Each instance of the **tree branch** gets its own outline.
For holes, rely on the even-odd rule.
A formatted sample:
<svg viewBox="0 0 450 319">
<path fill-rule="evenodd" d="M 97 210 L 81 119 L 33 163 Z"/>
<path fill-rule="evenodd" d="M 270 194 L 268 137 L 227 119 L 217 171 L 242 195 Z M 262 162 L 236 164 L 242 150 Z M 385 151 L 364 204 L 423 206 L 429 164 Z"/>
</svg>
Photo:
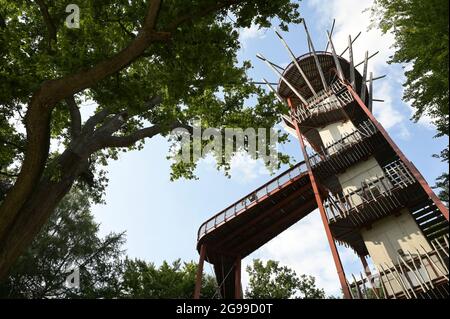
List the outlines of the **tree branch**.
<svg viewBox="0 0 450 319">
<path fill-rule="evenodd" d="M 3 139 L 0 137 L 0 144 L 2 144 L 3 142 L 3 144 L 12 146 L 18 150 L 18 151 L 23 152 L 24 152 L 25 149 L 24 146 L 18 144 L 14 142 L 13 142 Z"/>
<path fill-rule="evenodd" d="M 152 0 L 146 15 L 143 26 L 135 38 L 128 46 L 110 58 L 107 59 L 86 70 L 82 70 L 74 74 L 58 79 L 45 82 L 42 86 L 43 91 L 48 99 L 48 104 L 52 105 L 68 96 L 76 93 L 90 87 L 106 77 L 116 73 L 130 64 L 142 54 L 152 42 L 159 41 L 165 41 L 169 39 L 171 35 L 166 32 L 156 32 L 155 27 L 161 3 L 161 0 Z"/>
<path fill-rule="evenodd" d="M 4 29 L 5 27 L 6 29 L 6 22 L 3 16 L 0 14 L 0 28 Z"/>
<path fill-rule="evenodd" d="M 191 132 L 192 127 L 183 124 L 179 122 L 173 122 L 171 125 L 167 126 L 156 124 L 150 127 L 138 130 L 131 134 L 124 136 L 110 136 L 100 141 L 101 148 L 110 147 L 129 147 L 133 145 L 140 140 L 147 138 L 151 138 L 167 130 L 172 130 L 179 127 L 184 128 Z"/>
<path fill-rule="evenodd" d="M 81 131 L 81 116 L 80 111 L 76 103 L 74 96 L 73 95 L 71 96 L 66 98 L 65 101 L 68 107 L 70 113 L 71 121 L 70 125 L 71 125 L 70 131 L 71 133 L 72 139 L 76 138 L 80 135 Z"/>
<path fill-rule="evenodd" d="M 138 141 L 147 137 L 150 138 L 160 133 L 162 128 L 158 125 L 153 125 L 155 126 L 148 127 L 137 131 L 129 135 L 123 136 L 110 136 L 106 138 L 101 141 L 101 148 L 110 147 L 129 147 L 133 145 Z"/>
<path fill-rule="evenodd" d="M 100 123 L 110 114 L 109 110 L 105 109 L 102 109 L 102 110 L 96 113 L 87 120 L 84 125 L 82 129 L 82 134 L 91 133 L 94 131 L 96 125 Z"/>
<path fill-rule="evenodd" d="M 173 21 L 168 25 L 168 32 L 173 33 L 177 27 L 184 23 L 188 22 L 196 18 L 203 17 L 210 13 L 217 11 L 236 4 L 242 3 L 249 0 L 227 0 L 225 1 L 220 1 L 212 6 L 200 8 L 200 10 L 195 11 L 191 11 L 185 15 L 179 17 Z"/>
<path fill-rule="evenodd" d="M 145 103 L 145 105 L 146 109 L 150 110 L 154 108 L 155 106 L 159 105 L 162 101 L 162 97 L 160 96 L 156 96 L 151 98 Z"/>
<path fill-rule="evenodd" d="M 81 268 L 84 267 L 96 257 L 100 254 L 102 253 L 112 245 L 121 240 L 125 232 L 123 232 L 119 234 L 114 234 L 110 237 L 105 239 L 105 240 L 97 250 L 91 255 L 86 258 L 82 263 L 77 265 L 77 268 Z"/>
<path fill-rule="evenodd" d="M 119 20 L 116 21 L 124 32 L 125 33 L 132 38 L 135 38 L 136 36 L 136 35 L 127 29 L 123 23 Z"/>
<path fill-rule="evenodd" d="M 154 31 L 160 6 L 162 0 L 151 0 L 144 22 L 143 28 L 139 32 L 136 38 L 124 49 L 110 58 L 99 63 L 87 70 L 83 70 L 71 75 L 61 78 L 44 82 L 34 93 L 28 106 L 25 122 L 27 133 L 27 143 L 23 163 L 18 177 L 14 185 L 0 206 L 0 243 L 5 238 L 13 225 L 17 216 L 27 200 L 34 190 L 42 176 L 48 156 L 50 144 L 50 131 L 51 113 L 56 104 L 63 99 L 89 87 L 108 76 L 115 73 L 130 64 L 144 52 L 151 42 L 162 38 L 167 39 L 167 34 L 161 35 Z M 3 271 L 0 264 L 0 277 Z"/>
<path fill-rule="evenodd" d="M 90 87 L 99 81 L 112 74 L 124 68 L 140 57 L 152 42 L 167 41 L 171 38 L 172 34 L 179 25 L 201 17 L 229 6 L 247 1 L 248 0 L 229 0 L 223 1 L 211 6 L 201 8 L 197 11 L 191 12 L 174 20 L 169 26 L 169 32 L 159 32 L 155 31 L 157 19 L 161 4 L 161 0 L 152 0 L 151 2 L 142 28 L 132 42 L 125 48 L 112 57 L 101 62 L 89 69 L 81 71 L 69 76 L 55 80 L 48 81 L 43 84 L 44 91 L 52 93 L 51 96 L 47 95 L 50 100 L 51 104 L 56 103 L 67 96 L 78 92 Z"/>
<path fill-rule="evenodd" d="M 44 1 L 45 0 L 35 0 L 39 7 L 39 9 L 42 15 L 44 22 L 46 25 L 48 33 L 48 47 L 50 51 L 52 47 L 52 41 L 57 42 L 57 32 L 56 28 L 48 11 L 48 8 Z"/>
<path fill-rule="evenodd" d="M 95 131 L 95 133 L 93 137 L 94 139 L 98 136 L 110 136 L 121 128 L 125 122 L 127 117 L 127 112 L 122 112 L 120 113 L 115 115 L 107 119 L 101 127 Z"/>
<path fill-rule="evenodd" d="M 133 41 L 125 48 L 111 57 L 100 62 L 92 67 L 58 79 L 46 81 L 34 92 L 28 105 L 25 121 L 27 133 L 27 143 L 21 170 L 14 185 L 0 206 L 0 279 L 5 277 L 8 271 L 25 247 L 29 244 L 40 227 L 44 224 L 52 210 L 68 190 L 81 169 L 79 155 L 75 153 L 68 156 L 68 165 L 62 165 L 63 180 L 55 186 L 55 191 L 51 190 L 51 182 L 40 183 L 48 157 L 50 142 L 50 125 L 52 111 L 58 102 L 85 89 L 91 87 L 103 79 L 125 68 L 142 55 L 152 42 L 168 41 L 173 35 L 169 32 L 157 32 L 155 28 L 159 11 L 161 4 L 161 0 L 151 0 L 143 26 Z M 200 18 L 214 11 L 242 2 L 244 0 L 227 0 L 202 9 L 175 20 L 171 27 L 175 30 L 180 24 Z M 156 127 L 141 130 L 127 137 L 111 137 L 109 145 L 128 145 L 142 138 L 154 136 L 166 128 Z M 38 189 L 39 184 L 44 188 Z M 35 218 L 39 214 L 39 221 Z"/>
<path fill-rule="evenodd" d="M 107 109 L 103 109 L 103 110 L 90 117 L 86 122 L 82 130 L 82 134 L 89 134 L 94 132 L 95 126 L 104 121 L 104 125 L 95 131 L 95 135 L 97 136 L 109 137 L 118 130 L 124 124 L 126 119 L 128 116 L 127 112 L 121 112 L 112 117 L 105 121 L 105 120 L 111 113 Z M 149 99 L 145 104 L 146 109 L 150 110 L 162 102 L 162 98 L 159 96 L 154 96 Z"/>
</svg>

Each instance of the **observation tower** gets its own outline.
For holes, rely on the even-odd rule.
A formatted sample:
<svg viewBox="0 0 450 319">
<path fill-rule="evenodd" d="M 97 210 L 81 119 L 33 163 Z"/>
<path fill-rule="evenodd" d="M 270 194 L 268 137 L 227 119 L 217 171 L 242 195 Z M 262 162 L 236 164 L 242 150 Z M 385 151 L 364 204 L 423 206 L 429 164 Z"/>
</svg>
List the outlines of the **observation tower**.
<svg viewBox="0 0 450 319">
<path fill-rule="evenodd" d="M 262 55 L 257 56 L 272 70 L 279 80 L 275 89 L 269 81 L 264 81 L 281 102 L 289 106 L 290 114 L 283 117 L 284 124 L 298 137 L 304 160 L 231 205 L 202 224 L 198 232 L 197 250 L 201 253 L 194 297 L 199 299 L 204 261 L 212 263 L 222 298 L 242 298 L 241 260 L 315 210 L 319 210 L 344 296 L 349 299 L 374 298 L 447 298 L 449 294 L 449 238 L 448 209 L 437 197 L 413 163 L 409 161 L 372 113 L 373 104 L 380 101 L 373 97 L 374 82 L 384 76 L 374 76 L 369 70 L 369 61 L 376 53 L 371 55 L 367 52 L 360 63 L 354 63 L 353 44 L 360 34 L 353 38 L 349 35 L 344 52 L 336 52 L 331 32 L 327 32 L 328 46 L 323 52 L 316 50 L 305 22 L 303 22 L 309 51 L 296 57 L 278 30 L 274 31 L 292 60 L 286 68 L 282 68 Z M 362 265 L 360 274 L 346 276 L 336 244 L 349 246 L 361 260 Z M 370 269 L 367 262 L 369 257 L 375 269 Z M 297 245 L 309 245 L 300 238 Z"/>
</svg>

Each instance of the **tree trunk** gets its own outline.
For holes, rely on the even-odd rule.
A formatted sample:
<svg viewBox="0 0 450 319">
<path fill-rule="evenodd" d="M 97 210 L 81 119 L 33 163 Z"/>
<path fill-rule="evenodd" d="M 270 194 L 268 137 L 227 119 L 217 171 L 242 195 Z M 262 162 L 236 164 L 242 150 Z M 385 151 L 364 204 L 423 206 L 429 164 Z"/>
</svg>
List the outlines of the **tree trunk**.
<svg viewBox="0 0 450 319">
<path fill-rule="evenodd" d="M 8 192 L 6 197 L 0 206 L 0 243 L 4 242 L 4 236 L 8 231 L 17 217 L 21 209 L 37 186 L 41 178 L 49 152 L 51 108 L 44 104 L 41 99 L 41 91 L 38 91 L 33 97 L 29 105 L 26 117 L 27 139 L 27 143 L 23 162 L 20 173 L 12 188 Z"/>
<path fill-rule="evenodd" d="M 61 167 L 60 171 L 65 173 L 58 181 L 52 181 L 50 177 L 44 177 L 37 186 L 29 200 L 25 203 L 12 224 L 7 230 L 0 243 L 0 281 L 5 278 L 17 259 L 31 243 L 36 236 L 48 220 L 50 216 L 60 201 L 69 191 L 78 175 L 85 169 L 86 160 L 82 158 L 70 151 L 65 151 L 61 157 L 60 162 Z"/>
</svg>

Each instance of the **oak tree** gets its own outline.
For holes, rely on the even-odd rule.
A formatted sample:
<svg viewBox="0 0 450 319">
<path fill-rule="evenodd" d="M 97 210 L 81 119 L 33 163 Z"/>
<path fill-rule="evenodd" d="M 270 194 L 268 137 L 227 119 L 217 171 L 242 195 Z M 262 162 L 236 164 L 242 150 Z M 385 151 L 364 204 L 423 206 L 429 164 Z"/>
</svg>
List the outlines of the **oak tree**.
<svg viewBox="0 0 450 319">
<path fill-rule="evenodd" d="M 13 264 L 47 221 L 57 205 L 74 184 L 91 188 L 100 195 L 107 179 L 100 166 L 110 158 L 116 158 L 119 150 L 140 149 L 142 139 L 160 135 L 167 136 L 173 127 L 190 127 L 194 119 L 201 119 L 204 126 L 222 129 L 229 127 L 272 127 L 285 108 L 260 88 L 252 84 L 246 73 L 250 67 L 249 62 L 238 63 L 237 54 L 240 47 L 238 29 L 252 26 L 267 27 L 276 19 L 284 30 L 289 22 L 299 22 L 298 4 L 285 0 L 272 1 L 256 0 L 80 0 L 76 2 L 80 10 L 80 28 L 65 27 L 67 1 L 29 0 L 0 0 L 0 187 L 3 197 L 0 208 L 0 279 L 5 277 Z M 182 163 L 174 162 L 172 178 L 194 177 L 195 162 Z M 90 101 L 97 105 L 95 112 L 87 119 L 83 104 Z M 251 104 L 251 96 L 258 96 L 257 101 Z M 226 168 L 227 164 L 219 161 L 218 165 Z"/>
</svg>

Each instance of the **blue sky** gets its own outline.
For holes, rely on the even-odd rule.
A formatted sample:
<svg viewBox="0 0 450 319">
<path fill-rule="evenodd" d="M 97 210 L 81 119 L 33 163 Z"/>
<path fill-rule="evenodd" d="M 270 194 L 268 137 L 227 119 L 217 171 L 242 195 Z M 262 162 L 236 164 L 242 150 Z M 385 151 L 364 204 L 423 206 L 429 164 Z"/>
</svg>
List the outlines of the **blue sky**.
<svg viewBox="0 0 450 319">
<path fill-rule="evenodd" d="M 168 143 L 160 136 L 147 141 L 144 150 L 123 154 L 118 161 L 111 161 L 108 167 L 110 181 L 106 193 L 106 204 L 92 207 L 96 218 L 101 225 L 101 233 L 127 231 L 126 249 L 129 256 L 143 259 L 160 264 L 163 260 L 172 261 L 178 258 L 188 261 L 199 259 L 195 249 L 197 231 L 202 222 L 267 181 L 271 177 L 261 164 L 244 157 L 238 157 L 233 162 L 231 180 L 218 172 L 211 161 L 205 161 L 197 168 L 198 181 L 181 180 L 173 182 L 169 181 Z M 387 79 L 375 83 L 375 97 L 385 99 L 386 103 L 375 103 L 374 113 L 385 126 L 395 141 L 431 184 L 447 167 L 431 157 L 433 153 L 438 153 L 448 142 L 445 138 L 435 139 L 433 126 L 425 119 L 419 123 L 410 122 L 411 108 L 401 100 L 402 93 L 403 69 L 397 65 L 387 65 L 386 61 L 391 54 L 392 36 L 379 34 L 377 30 L 367 32 L 368 20 L 363 10 L 371 5 L 372 0 L 328 0 L 326 7 L 321 0 L 306 0 L 301 3 L 301 10 L 312 33 L 316 49 L 323 49 L 326 45 L 325 29 L 330 28 L 332 19 L 336 17 L 336 28 L 334 40 L 338 53 L 345 49 L 348 34 L 356 35 L 360 31 L 364 32 L 355 44 L 355 60 L 362 61 L 366 48 L 371 53 L 380 49 L 380 53 L 370 63 L 369 68 L 377 75 L 387 74 Z M 340 288 L 319 216 L 316 211 L 244 260 L 244 266 L 251 262 L 252 258 L 273 259 L 293 268 L 298 272 L 316 276 L 319 285 L 330 294 L 338 294 Z M 261 52 L 269 59 L 281 65 L 287 64 L 291 60 L 271 29 L 250 28 L 241 32 L 242 48 L 239 58 L 252 61 L 254 67 L 250 75 L 258 82 L 263 76 L 270 80 L 277 80 L 275 76 L 262 62 L 255 58 L 256 53 Z M 307 51 L 305 35 L 302 26 L 290 26 L 290 33 L 284 33 L 285 38 L 297 56 Z M 347 276 L 362 271 L 359 262 L 350 251 L 340 248 Z M 290 143 L 279 149 L 293 156 L 299 161 L 302 159 L 298 142 L 294 137 Z M 244 286 L 248 279 L 243 273 Z M 211 272 L 211 268 L 207 265 L 205 270 Z"/>
</svg>

